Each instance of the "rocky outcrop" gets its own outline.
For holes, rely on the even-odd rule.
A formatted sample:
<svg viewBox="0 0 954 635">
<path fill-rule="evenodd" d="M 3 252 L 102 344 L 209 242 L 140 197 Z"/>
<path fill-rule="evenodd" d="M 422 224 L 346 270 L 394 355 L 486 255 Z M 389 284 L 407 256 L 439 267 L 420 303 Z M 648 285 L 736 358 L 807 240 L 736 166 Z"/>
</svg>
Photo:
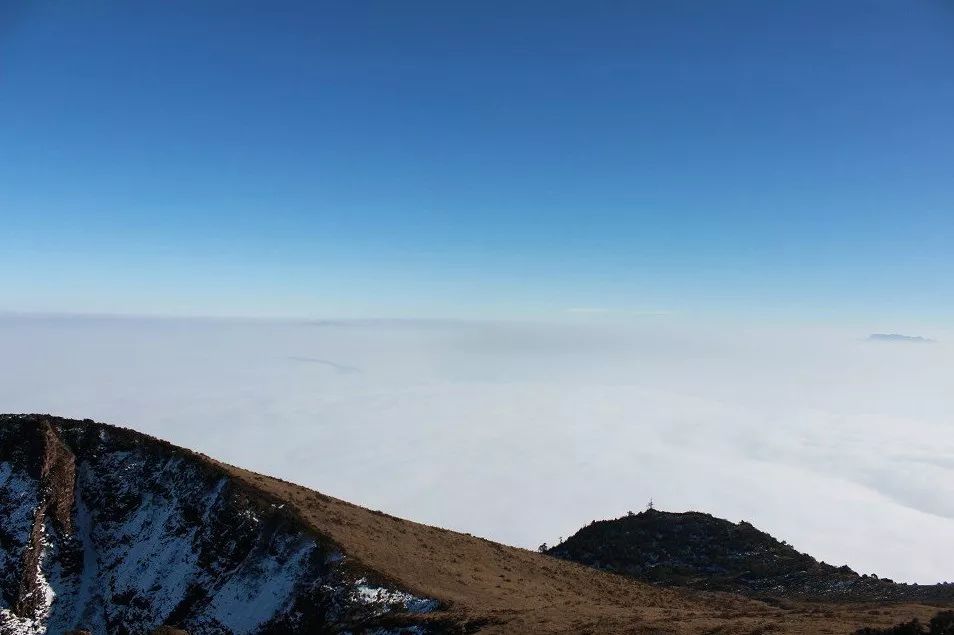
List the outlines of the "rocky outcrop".
<svg viewBox="0 0 954 635">
<path fill-rule="evenodd" d="M 206 458 L 134 432 L 93 423 L 38 416 L 0 416 L 0 635 L 27 635 L 86 630 L 93 635 L 147 633 L 167 624 L 193 634 L 270 634 L 362 630 L 395 631 L 408 627 L 419 633 L 428 630 L 427 614 L 439 604 L 401 589 L 355 562 L 333 542 L 311 531 L 279 502 L 236 481 Z"/>
<path fill-rule="evenodd" d="M 46 551 L 48 530 L 63 536 L 70 536 L 72 528 L 73 493 L 75 482 L 75 463 L 73 455 L 58 438 L 49 423 L 43 422 L 25 430 L 25 439 L 30 451 L 23 457 L 31 475 L 37 481 L 37 504 L 33 514 L 33 520 L 23 554 L 20 581 L 13 611 L 20 615 L 44 615 L 50 608 L 49 590 L 44 583 L 42 560 Z"/>
</svg>

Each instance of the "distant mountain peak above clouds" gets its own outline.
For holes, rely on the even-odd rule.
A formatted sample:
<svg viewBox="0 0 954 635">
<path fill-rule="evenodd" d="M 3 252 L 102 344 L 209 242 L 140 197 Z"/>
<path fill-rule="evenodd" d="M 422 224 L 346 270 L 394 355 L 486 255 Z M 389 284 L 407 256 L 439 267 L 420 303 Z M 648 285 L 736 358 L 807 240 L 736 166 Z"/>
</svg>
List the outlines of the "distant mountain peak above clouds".
<svg viewBox="0 0 954 635">
<path fill-rule="evenodd" d="M 736 523 L 704 513 L 692 511 L 676 513 L 651 509 L 612 520 L 594 521 L 560 544 L 544 551 L 550 555 L 657 585 L 690 587 L 701 590 L 737 593 L 751 596 L 823 601 L 869 602 L 902 601 L 949 604 L 954 603 L 954 589 L 945 583 L 923 585 L 896 583 L 890 579 L 858 574 L 846 565 L 839 567 L 820 561 L 744 521 Z"/>
<path fill-rule="evenodd" d="M 899 342 L 924 343 L 934 342 L 934 340 L 920 336 L 916 336 L 894 333 L 875 333 L 868 336 L 867 341 L 874 341 Z"/>
</svg>

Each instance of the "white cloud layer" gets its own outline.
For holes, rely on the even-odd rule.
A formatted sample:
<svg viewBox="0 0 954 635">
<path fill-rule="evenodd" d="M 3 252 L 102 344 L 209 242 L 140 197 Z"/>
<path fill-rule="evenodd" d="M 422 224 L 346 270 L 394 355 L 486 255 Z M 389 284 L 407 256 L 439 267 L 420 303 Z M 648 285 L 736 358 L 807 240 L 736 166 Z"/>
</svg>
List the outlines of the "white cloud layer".
<svg viewBox="0 0 954 635">
<path fill-rule="evenodd" d="M 954 351 L 941 339 L 929 346 L 885 346 L 863 340 L 867 331 L 711 329 L 666 326 L 483 324 L 403 322 L 325 322 L 308 324 L 16 317 L 0 318 L 0 411 L 47 412 L 129 426 L 252 469 L 285 478 L 369 507 L 527 547 L 566 536 L 588 521 L 642 508 L 651 496 L 663 510 L 702 510 L 734 520 L 746 520 L 822 560 L 905 581 L 954 581 Z"/>
</svg>

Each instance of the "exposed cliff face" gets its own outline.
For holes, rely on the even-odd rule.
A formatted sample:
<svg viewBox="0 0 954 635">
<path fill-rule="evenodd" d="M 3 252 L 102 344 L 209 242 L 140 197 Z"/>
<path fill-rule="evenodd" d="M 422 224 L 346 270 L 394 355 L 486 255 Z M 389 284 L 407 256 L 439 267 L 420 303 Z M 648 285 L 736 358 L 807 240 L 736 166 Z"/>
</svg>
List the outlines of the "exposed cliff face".
<svg viewBox="0 0 954 635">
<path fill-rule="evenodd" d="M 98 634 L 143 633 L 166 623 L 180 627 L 195 635 L 206 633 L 307 633 L 375 629 L 425 631 L 424 614 L 438 607 L 435 601 L 413 595 L 358 567 L 334 543 L 309 530 L 279 502 L 248 488 L 202 457 L 132 432 L 99 424 L 33 416 L 0 416 L 0 635 L 58 633 L 80 628 Z"/>
</svg>

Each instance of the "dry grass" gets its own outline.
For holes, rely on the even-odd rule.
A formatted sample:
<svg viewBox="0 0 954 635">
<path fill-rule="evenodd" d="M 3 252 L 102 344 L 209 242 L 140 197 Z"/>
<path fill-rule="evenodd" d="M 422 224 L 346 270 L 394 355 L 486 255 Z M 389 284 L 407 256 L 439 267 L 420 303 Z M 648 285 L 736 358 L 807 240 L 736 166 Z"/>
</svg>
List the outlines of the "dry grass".
<svg viewBox="0 0 954 635">
<path fill-rule="evenodd" d="M 465 534 L 423 525 L 365 509 L 287 482 L 220 464 L 240 481 L 268 495 L 280 498 L 316 532 L 337 543 L 353 561 L 416 593 L 443 601 L 448 610 L 438 617 L 449 617 L 457 621 L 483 624 L 482 633 L 654 633 L 731 634 L 790 633 L 794 634 L 851 633 L 863 626 L 885 626 L 916 617 L 925 620 L 936 612 L 936 607 L 907 604 L 884 605 L 784 602 L 777 606 L 739 596 L 656 587 L 522 549 L 506 546 Z"/>
</svg>

